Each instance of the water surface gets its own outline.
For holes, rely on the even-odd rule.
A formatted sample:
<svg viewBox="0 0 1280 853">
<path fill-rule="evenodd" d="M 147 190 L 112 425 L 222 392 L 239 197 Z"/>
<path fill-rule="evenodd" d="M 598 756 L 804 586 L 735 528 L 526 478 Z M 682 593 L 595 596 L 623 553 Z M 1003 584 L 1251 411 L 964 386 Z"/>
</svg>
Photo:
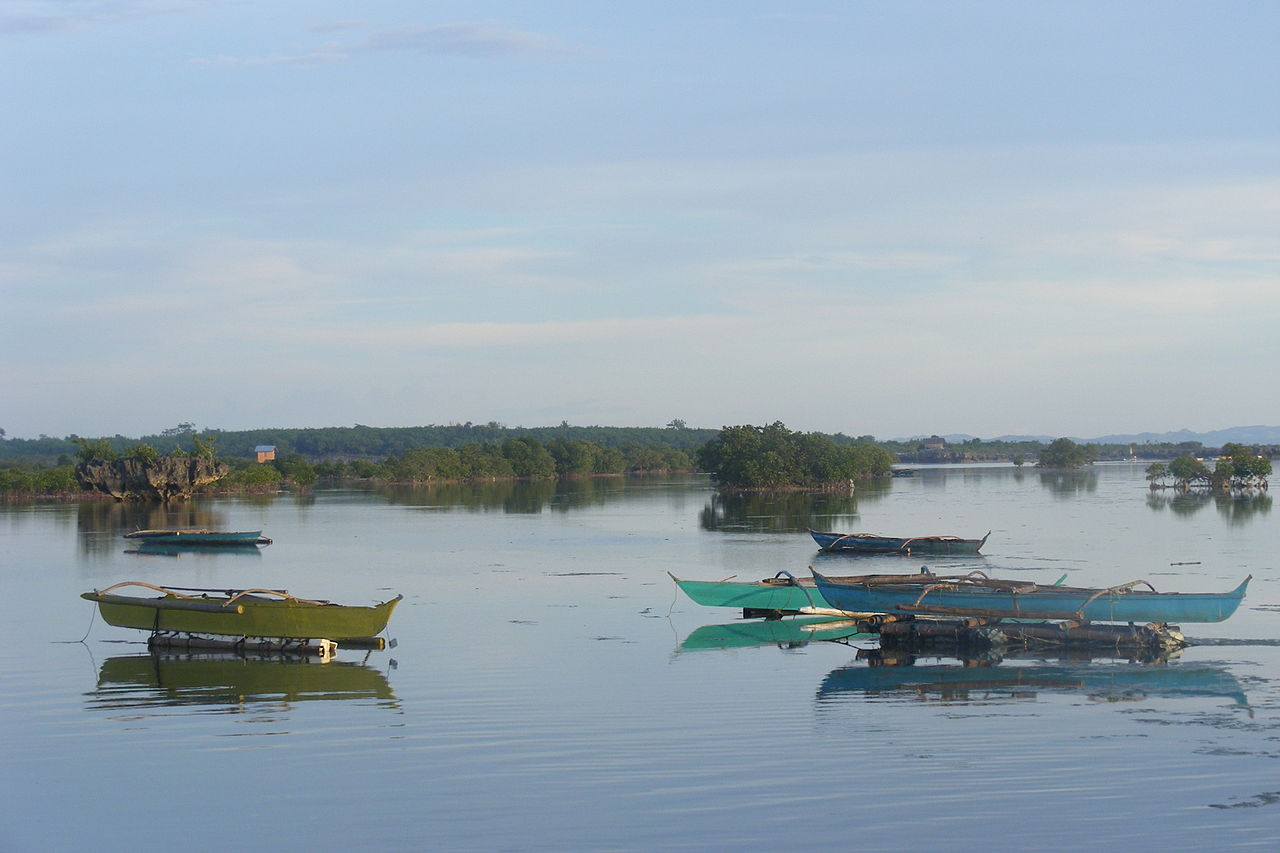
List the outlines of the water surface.
<svg viewBox="0 0 1280 853">
<path fill-rule="evenodd" d="M 91 504 L 0 508 L 0 573 L 7 591 L 0 628 L 0 850 L 216 851 L 776 849 L 806 843 L 915 849 L 1076 849 L 1082 844 L 1121 844 L 1137 850 L 1276 849 L 1280 842 L 1280 690 L 1279 534 L 1269 497 L 1189 498 L 1147 491 L 1140 465 L 1099 465 L 1083 473 L 1047 474 L 1004 467 L 943 466 L 839 496 L 718 497 L 702 477 L 614 479 L 557 485 L 506 484 L 430 490 L 319 489 L 307 496 L 209 500 L 166 511 Z M 667 576 L 753 579 L 810 567 L 906 572 L 925 562 L 940 570 L 973 568 L 1031 580 L 1103 586 L 1141 578 L 1167 590 L 1225 590 L 1254 575 L 1246 603 L 1227 623 L 1182 627 L 1198 643 L 1167 662 L 1038 654 L 975 662 L 937 656 L 887 662 L 864 635 L 809 643 L 799 626 L 764 626 L 683 600 Z M 200 587 L 268 586 L 353 604 L 406 595 L 388 630 L 395 647 L 375 652 L 343 650 L 332 664 L 201 655 L 149 656 L 139 634 L 104 625 L 78 593 L 128 579 Z M 805 527 L 902 535 L 991 535 L 984 556 L 971 559 L 819 556 Z M 131 528 L 188 525 L 262 530 L 275 544 L 249 553 L 143 553 L 120 537 Z"/>
</svg>

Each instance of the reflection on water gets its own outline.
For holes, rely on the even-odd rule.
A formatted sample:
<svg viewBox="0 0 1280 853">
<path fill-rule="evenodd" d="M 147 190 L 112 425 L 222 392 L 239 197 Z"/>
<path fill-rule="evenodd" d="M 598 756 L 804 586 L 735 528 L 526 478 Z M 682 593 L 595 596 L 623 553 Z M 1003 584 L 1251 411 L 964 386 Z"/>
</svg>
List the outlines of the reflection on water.
<svg viewBox="0 0 1280 853">
<path fill-rule="evenodd" d="M 368 486 L 366 492 L 380 496 L 392 504 L 441 511 L 487 512 L 497 510 L 512 514 L 539 514 L 547 510 L 564 511 L 597 507 L 641 493 L 656 492 L 674 494 L 688 489 L 691 484 L 700 485 L 710 482 L 707 477 L 700 475 L 655 475 L 554 480 L 474 482 L 470 483 Z"/>
<path fill-rule="evenodd" d="M 260 559 L 262 555 L 261 548 L 255 544 L 189 545 L 168 544 L 145 542 L 125 549 L 125 553 L 143 556 L 178 558 L 185 555 L 192 559 L 209 558 L 225 555 L 245 556 Z"/>
<path fill-rule="evenodd" d="M 1096 471 L 1090 470 L 1053 470 L 1039 473 L 1040 483 L 1056 498 L 1072 498 L 1094 493 L 1098 490 L 1098 475 Z"/>
<path fill-rule="evenodd" d="M 846 492 L 714 492 L 700 514 L 700 524 L 703 530 L 725 532 L 778 533 L 806 532 L 810 528 L 828 530 L 846 525 L 857 517 L 859 502 L 869 503 L 883 498 L 891 487 L 891 480 L 884 479 L 857 484 L 856 489 Z"/>
<path fill-rule="evenodd" d="M 265 702 L 290 703 L 314 700 L 371 700 L 380 706 L 393 707 L 398 703 L 383 672 L 366 665 L 341 661 L 322 662 L 308 657 L 252 657 L 224 654 L 183 655 L 153 653 L 106 658 L 100 668 L 96 689 L 87 695 L 87 707 L 92 710 L 114 710 L 132 708 L 174 706 L 204 706 L 213 712 L 236 713 L 248 705 Z"/>
<path fill-rule="evenodd" d="M 1145 501 L 1150 509 L 1157 511 L 1168 510 L 1177 516 L 1190 517 L 1212 504 L 1223 519 L 1233 526 L 1245 525 L 1256 517 L 1268 515 L 1273 504 L 1271 496 L 1265 493 L 1239 492 L 1224 494 L 1207 491 L 1180 491 L 1169 493 L 1151 491 Z"/>
<path fill-rule="evenodd" d="M 873 649 L 859 651 L 857 662 L 832 671 L 824 679 L 818 691 L 819 705 L 869 698 L 905 698 L 910 700 L 985 703 L 1034 699 L 1041 693 L 1071 693 L 1102 702 L 1140 701 L 1149 698 L 1222 697 L 1242 707 L 1248 704 L 1244 689 L 1235 676 L 1222 667 L 1205 664 L 1182 664 L 1165 660 L 1141 661 L 1104 658 L 1065 659 L 1057 661 L 1018 661 L 1011 657 L 988 659 L 956 659 L 955 663 L 920 664 L 912 657 L 889 657 Z"/>
<path fill-rule="evenodd" d="M 78 537 L 79 546 L 84 554 L 99 554 L 116 551 L 122 547 L 117 538 L 131 531 L 141 529 L 182 529 L 193 528 L 226 529 L 226 513 L 211 509 L 207 504 L 187 501 L 164 504 L 145 502 L 108 502 L 94 501 L 77 504 L 76 519 L 77 529 L 82 535 Z"/>
<path fill-rule="evenodd" d="M 857 621 L 835 617 L 799 617 L 786 619 L 745 620 L 732 623 L 701 626 L 689 634 L 681 643 L 677 651 L 681 652 L 705 650 L 773 646 L 786 649 L 802 647 L 817 641 L 851 641 L 863 639 L 874 639 L 874 635 L 857 633 Z"/>
</svg>

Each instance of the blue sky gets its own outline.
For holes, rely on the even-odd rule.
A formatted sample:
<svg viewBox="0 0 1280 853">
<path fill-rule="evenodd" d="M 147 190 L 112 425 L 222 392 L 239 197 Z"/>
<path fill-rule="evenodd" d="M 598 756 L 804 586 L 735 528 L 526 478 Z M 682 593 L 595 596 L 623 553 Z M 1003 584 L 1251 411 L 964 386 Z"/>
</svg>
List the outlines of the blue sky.
<svg viewBox="0 0 1280 853">
<path fill-rule="evenodd" d="M 219 429 L 448 423 L 661 425 L 677 417 L 696 427 L 783 421 L 791 428 L 895 437 L 925 433 L 1093 435 L 1280 422 L 1276 380 L 1280 304 L 1280 4 L 1269 2 L 388 2 L 205 0 L 7 0 L 1 5 L 0 252 L 0 426 L 12 437 L 154 433 L 183 421 Z"/>
</svg>

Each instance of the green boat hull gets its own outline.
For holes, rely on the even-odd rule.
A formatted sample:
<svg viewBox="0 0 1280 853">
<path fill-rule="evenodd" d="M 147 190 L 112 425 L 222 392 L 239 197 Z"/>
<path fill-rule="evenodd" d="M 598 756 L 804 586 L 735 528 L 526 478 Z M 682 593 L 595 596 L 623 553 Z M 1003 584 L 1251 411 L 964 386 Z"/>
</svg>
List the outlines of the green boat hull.
<svg viewBox="0 0 1280 853">
<path fill-rule="evenodd" d="M 157 632 L 178 632 L 236 637 L 345 640 L 373 637 L 384 630 L 401 596 L 374 606 L 351 606 L 312 602 L 289 598 L 276 600 L 244 595 L 235 600 L 224 598 L 192 599 L 169 595 L 151 598 L 113 595 L 95 592 L 83 593 L 81 597 L 97 603 L 104 621 L 114 626 Z"/>
</svg>

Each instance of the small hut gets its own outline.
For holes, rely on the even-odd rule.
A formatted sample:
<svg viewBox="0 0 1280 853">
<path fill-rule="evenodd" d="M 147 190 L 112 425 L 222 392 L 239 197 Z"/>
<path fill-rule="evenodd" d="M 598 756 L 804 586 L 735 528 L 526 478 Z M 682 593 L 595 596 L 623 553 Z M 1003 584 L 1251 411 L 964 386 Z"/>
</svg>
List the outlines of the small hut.
<svg viewBox="0 0 1280 853">
<path fill-rule="evenodd" d="M 270 445 L 260 445 L 255 447 L 256 462 L 261 463 L 272 461 L 276 458 L 276 446 Z"/>
</svg>

